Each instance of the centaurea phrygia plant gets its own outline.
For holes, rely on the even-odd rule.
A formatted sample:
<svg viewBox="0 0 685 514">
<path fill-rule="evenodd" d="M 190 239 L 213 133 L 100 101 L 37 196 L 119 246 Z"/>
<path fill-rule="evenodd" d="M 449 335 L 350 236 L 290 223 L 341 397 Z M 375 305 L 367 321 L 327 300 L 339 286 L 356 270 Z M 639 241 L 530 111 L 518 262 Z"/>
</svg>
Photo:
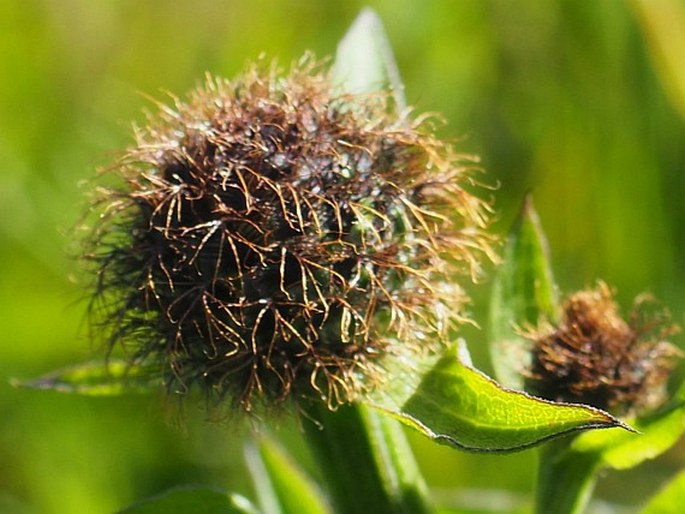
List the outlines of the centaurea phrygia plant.
<svg viewBox="0 0 685 514">
<path fill-rule="evenodd" d="M 468 315 L 468 303 L 461 278 L 477 276 L 482 260 L 493 259 L 493 238 L 486 233 L 491 206 L 481 199 L 473 159 L 456 153 L 450 144 L 436 138 L 429 116 L 411 116 L 403 101 L 401 83 L 378 17 L 365 9 L 340 44 L 332 72 L 308 54 L 285 73 L 276 66 L 258 61 L 233 80 L 210 77 L 186 97 L 158 103 L 135 134 L 135 143 L 104 173 L 107 186 L 98 189 L 86 258 L 95 276 L 92 313 L 96 335 L 106 344 L 110 361 L 89 363 L 52 374 L 24 385 L 99 395 L 160 388 L 182 395 L 191 390 L 203 391 L 213 407 L 227 405 L 230 419 L 268 420 L 277 409 L 299 413 L 304 436 L 327 482 L 328 499 L 336 513 L 434 513 L 422 478 L 397 419 L 439 443 L 471 451 L 502 452 L 520 450 L 558 436 L 592 428 L 626 427 L 620 420 L 599 409 L 544 400 L 500 385 L 473 367 L 464 342 L 455 342 L 455 330 Z M 259 440 L 246 455 L 263 511 L 294 514 L 330 512 L 304 478 L 270 443 Z M 502 335 L 518 320 L 517 306 L 533 306 L 546 279 L 532 276 L 540 262 L 536 241 L 527 239 L 505 264 L 497 310 Z M 244 497 L 177 491 L 148 503 L 163 513 L 178 500 L 199 508 L 215 501 L 241 514 L 257 511 Z M 519 298 L 522 283 L 536 298 Z"/>
</svg>

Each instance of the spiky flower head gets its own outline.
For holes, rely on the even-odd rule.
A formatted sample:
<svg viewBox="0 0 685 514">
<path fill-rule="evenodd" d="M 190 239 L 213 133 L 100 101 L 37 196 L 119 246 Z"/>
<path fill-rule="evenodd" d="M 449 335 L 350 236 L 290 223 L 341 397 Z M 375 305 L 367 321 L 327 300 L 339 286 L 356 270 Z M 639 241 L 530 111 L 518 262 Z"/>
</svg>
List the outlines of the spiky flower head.
<svg viewBox="0 0 685 514">
<path fill-rule="evenodd" d="M 666 398 L 667 380 L 681 352 L 664 339 L 678 331 L 677 327 L 669 322 L 668 314 L 662 310 L 654 310 L 655 302 L 645 294 L 637 298 L 627 321 L 622 318 L 608 286 L 601 282 L 596 289 L 578 292 L 570 296 L 565 303 L 560 323 L 555 327 L 547 326 L 529 334 L 533 342 L 531 368 L 527 378 L 527 390 L 551 400 L 585 403 L 621 415 L 632 415 L 654 409 L 663 403 Z"/>
<path fill-rule="evenodd" d="M 456 272 L 475 271 L 488 242 L 482 231 L 487 217 L 487 206 L 464 188 L 472 184 L 469 171 L 451 148 L 432 137 L 427 123 L 398 118 L 387 95 L 351 96 L 337 93 L 322 66 L 306 58 L 284 76 L 275 66 L 252 65 L 238 80 L 209 78 L 185 100 L 177 99 L 148 116 L 148 125 L 136 131 L 136 141 L 113 169 L 121 184 L 99 195 L 104 212 L 95 229 L 90 256 L 97 266 L 96 314 L 111 345 L 129 347 L 132 363 L 156 363 L 170 387 L 179 391 L 195 385 L 219 398 L 229 397 L 249 410 L 257 400 L 266 403 L 290 398 L 319 397 L 332 406 L 349 401 L 386 379 L 382 362 L 388 355 L 436 351 L 462 314 L 463 292 L 452 280 Z"/>
</svg>

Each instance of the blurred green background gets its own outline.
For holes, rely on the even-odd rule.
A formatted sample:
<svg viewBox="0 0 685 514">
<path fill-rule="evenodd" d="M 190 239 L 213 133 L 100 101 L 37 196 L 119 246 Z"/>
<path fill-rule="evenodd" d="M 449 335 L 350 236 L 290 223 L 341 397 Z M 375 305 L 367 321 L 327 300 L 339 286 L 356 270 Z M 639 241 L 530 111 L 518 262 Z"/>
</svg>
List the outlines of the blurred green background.
<svg viewBox="0 0 685 514">
<path fill-rule="evenodd" d="M 162 99 L 164 90 L 181 94 L 199 83 L 206 71 L 231 77 L 262 52 L 287 64 L 307 50 L 328 56 L 363 5 L 374 6 L 384 21 L 406 85 L 407 99 L 420 111 L 438 111 L 449 121 L 442 131 L 466 152 L 480 154 L 495 196 L 498 215 L 495 231 L 505 233 L 526 191 L 532 191 L 549 239 L 557 279 L 564 291 L 573 291 L 601 278 L 617 288 L 624 306 L 639 292 L 650 291 L 669 305 L 677 322 L 685 322 L 685 132 L 682 73 L 668 63 L 685 62 L 683 2 L 660 0 L 655 2 L 531 0 L 370 0 L 366 1 L 168 0 L 0 0 L 0 513 L 105 513 L 182 483 L 208 484 L 252 494 L 243 466 L 240 432 L 204 422 L 203 410 L 187 407 L 189 421 L 180 426 L 158 398 L 94 399 L 10 388 L 10 377 L 30 377 L 92 356 L 99 348 L 88 340 L 85 324 L 85 292 L 79 284 L 79 267 L 72 257 L 78 248 L 71 229 L 84 209 L 87 187 L 78 186 L 131 140 L 130 121 L 142 122 L 141 109 L 150 106 L 143 93 Z M 535 452 L 504 456 L 470 455 L 430 444 L 411 434 L 419 461 L 438 499 L 448 504 L 488 505 L 508 513 L 525 507 L 535 471 Z M 599 482 L 598 497 L 632 511 L 685 461 L 685 444 L 635 471 L 610 474 Z M 488 369 L 484 330 L 464 332 L 480 366 Z M 487 280 L 472 291 L 477 303 L 473 316 L 484 322 L 489 285 Z M 286 426 L 282 435 L 308 466 L 298 431 Z M 669 4 L 679 9 L 664 16 Z"/>
</svg>

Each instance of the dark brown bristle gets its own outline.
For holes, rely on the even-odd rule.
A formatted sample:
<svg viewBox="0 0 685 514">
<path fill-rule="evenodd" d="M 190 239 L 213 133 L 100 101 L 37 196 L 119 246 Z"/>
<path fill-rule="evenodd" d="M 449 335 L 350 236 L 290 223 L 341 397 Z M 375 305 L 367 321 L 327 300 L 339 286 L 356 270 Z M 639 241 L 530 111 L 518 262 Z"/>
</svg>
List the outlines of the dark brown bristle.
<svg viewBox="0 0 685 514">
<path fill-rule="evenodd" d="M 628 322 L 623 319 L 608 287 L 601 283 L 596 290 L 582 291 L 570 296 L 563 309 L 562 320 L 556 328 L 547 327 L 529 335 L 533 339 L 532 364 L 526 386 L 533 393 L 552 400 L 584 403 L 622 415 L 628 415 L 655 409 L 665 400 L 666 383 L 679 352 L 675 347 L 662 340 L 676 332 L 676 327 L 669 323 L 665 313 L 647 314 L 647 302 L 642 298 L 638 300 Z"/>
<path fill-rule="evenodd" d="M 323 397 L 331 407 L 351 400 L 383 378 L 382 357 L 389 353 L 437 350 L 460 313 L 464 297 L 458 286 L 451 285 L 455 272 L 474 268 L 489 248 L 483 229 L 487 207 L 463 188 L 468 172 L 451 150 L 410 121 L 398 122 L 385 95 L 357 97 L 335 95 L 320 66 L 309 61 L 295 66 L 287 77 L 254 65 L 238 80 L 209 79 L 186 100 L 161 108 L 137 134 L 137 144 L 126 153 L 114 171 L 126 183 L 99 198 L 106 212 L 95 230 L 90 256 L 98 270 L 96 313 L 112 344 L 133 347 L 135 361 L 158 361 L 171 388 L 198 385 L 222 398 L 228 395 L 250 410 L 254 399 L 282 400 L 288 397 Z M 403 350 L 393 350 L 390 341 L 402 341 Z"/>
</svg>

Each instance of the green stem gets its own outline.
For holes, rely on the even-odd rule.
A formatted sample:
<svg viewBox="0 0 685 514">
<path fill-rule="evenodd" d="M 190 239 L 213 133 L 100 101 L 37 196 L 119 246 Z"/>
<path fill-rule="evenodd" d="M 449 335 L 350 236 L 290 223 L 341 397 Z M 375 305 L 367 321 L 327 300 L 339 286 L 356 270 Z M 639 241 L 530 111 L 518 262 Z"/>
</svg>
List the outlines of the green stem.
<svg viewBox="0 0 685 514">
<path fill-rule="evenodd" d="M 307 441 L 328 483 L 336 514 L 372 513 L 377 514 L 427 514 L 433 512 L 427 500 L 426 487 L 405 435 L 396 421 L 360 404 L 341 407 L 332 412 L 321 406 L 311 406 L 307 412 L 311 418 L 304 421 Z"/>
<path fill-rule="evenodd" d="M 536 497 L 536 506 L 535 513 L 540 514 L 579 514 L 583 513 L 591 497 L 594 487 L 599 466 L 599 460 L 595 454 L 575 452 L 571 451 L 569 447 L 574 438 L 565 438 L 550 442 L 540 450 Z"/>
</svg>

